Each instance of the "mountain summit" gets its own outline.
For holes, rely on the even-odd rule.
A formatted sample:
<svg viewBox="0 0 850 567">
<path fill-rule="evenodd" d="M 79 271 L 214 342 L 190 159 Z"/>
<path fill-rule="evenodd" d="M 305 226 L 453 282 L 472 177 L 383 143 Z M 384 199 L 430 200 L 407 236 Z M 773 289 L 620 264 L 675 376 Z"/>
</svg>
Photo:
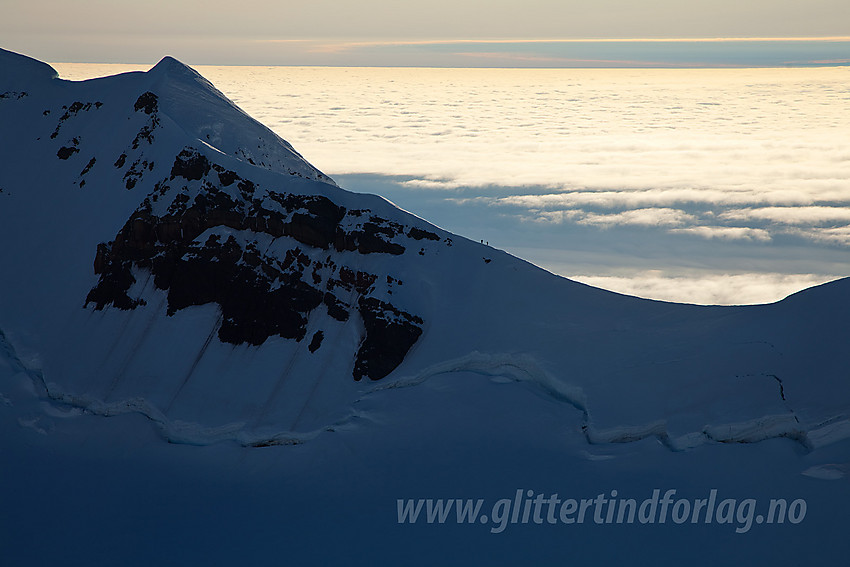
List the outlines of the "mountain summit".
<svg viewBox="0 0 850 567">
<path fill-rule="evenodd" d="M 710 443 L 747 443 L 782 437 L 809 452 L 850 436 L 850 385 L 846 377 L 850 281 L 844 280 L 802 292 L 776 304 L 744 307 L 705 307 L 658 302 L 619 295 L 560 278 L 505 253 L 446 232 L 376 196 L 346 192 L 271 131 L 248 116 L 192 69 L 168 56 L 149 71 L 78 82 L 62 81 L 48 65 L 3 50 L 0 54 L 0 261 L 4 271 L 0 301 L 0 349 L 8 365 L 30 377 L 43 401 L 104 416 L 135 412 L 149 418 L 168 441 L 201 445 L 227 440 L 250 446 L 300 443 L 332 430 L 357 428 L 363 416 L 357 405 L 374 392 L 421 385 L 438 375 L 485 375 L 497 383 L 522 383 L 540 394 L 541 403 L 565 408 L 588 444 L 624 443 L 653 437 L 672 452 Z"/>
</svg>

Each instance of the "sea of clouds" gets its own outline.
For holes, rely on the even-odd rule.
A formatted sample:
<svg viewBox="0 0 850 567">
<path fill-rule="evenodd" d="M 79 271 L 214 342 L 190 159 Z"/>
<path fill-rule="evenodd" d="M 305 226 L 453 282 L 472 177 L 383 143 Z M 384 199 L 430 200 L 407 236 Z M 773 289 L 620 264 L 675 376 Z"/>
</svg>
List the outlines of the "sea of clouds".
<svg viewBox="0 0 850 567">
<path fill-rule="evenodd" d="M 445 228 L 507 250 L 559 274 L 610 289 L 652 298 L 699 303 L 761 303 L 850 273 L 850 68 L 716 69 L 439 69 L 199 66 L 198 70 L 246 111 L 285 138 L 310 161 L 348 189 L 378 193 Z M 63 76 L 73 79 L 117 72 L 125 66 L 55 65 Z"/>
</svg>

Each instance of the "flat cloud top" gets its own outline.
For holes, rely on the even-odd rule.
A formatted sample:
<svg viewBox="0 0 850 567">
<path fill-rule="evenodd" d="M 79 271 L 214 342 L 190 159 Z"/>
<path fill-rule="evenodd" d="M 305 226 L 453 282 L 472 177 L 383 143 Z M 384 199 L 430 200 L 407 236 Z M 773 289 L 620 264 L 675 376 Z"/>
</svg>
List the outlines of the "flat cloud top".
<svg viewBox="0 0 850 567">
<path fill-rule="evenodd" d="M 845 137 L 850 128 L 850 72 L 847 68 L 699 70 L 492 70 L 212 67 L 197 68 L 244 109 L 287 140 L 312 163 L 336 178 L 385 180 L 380 192 L 409 210 L 476 240 L 482 237 L 566 277 L 603 277 L 619 291 L 649 288 L 645 270 L 663 270 L 675 283 L 733 274 L 737 282 L 724 297 L 705 279 L 705 292 L 684 296 L 651 294 L 654 298 L 730 303 L 776 300 L 795 289 L 789 283 L 820 283 L 850 272 L 845 256 L 850 240 L 850 155 Z M 624 286 L 624 275 L 615 268 L 631 264 L 640 283 Z M 755 294 L 737 292 L 749 272 Z M 584 253 L 608 259 L 589 262 L 575 260 Z M 377 183 L 364 184 L 354 189 L 378 192 Z M 84 66 L 64 65 L 58 69 L 82 72 Z M 704 259 L 697 275 L 692 264 L 696 257 Z M 552 257 L 551 248 L 561 247 L 561 257 Z M 776 283 L 771 292 L 764 277 Z"/>
</svg>

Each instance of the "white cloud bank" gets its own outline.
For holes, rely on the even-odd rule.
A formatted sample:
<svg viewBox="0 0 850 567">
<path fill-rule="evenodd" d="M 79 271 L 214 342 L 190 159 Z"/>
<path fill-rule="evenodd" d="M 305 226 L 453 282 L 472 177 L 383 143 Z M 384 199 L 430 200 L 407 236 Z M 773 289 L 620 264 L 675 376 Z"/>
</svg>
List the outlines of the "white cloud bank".
<svg viewBox="0 0 850 567">
<path fill-rule="evenodd" d="M 630 295 L 634 295 L 651 299 L 708 305 L 717 304 L 758 304 L 778 300 L 797 291 L 835 279 L 835 276 L 810 274 L 787 274 L 765 273 L 683 275 L 672 276 L 660 272 L 647 271 L 633 273 L 626 277 L 621 276 L 575 275 L 569 277 L 583 283 Z"/>
<path fill-rule="evenodd" d="M 850 263 L 842 259 L 850 242 L 850 68 L 701 70 L 457 69 L 198 67 L 201 72 L 245 110 L 288 140 L 309 160 L 329 175 L 370 174 L 400 177 L 396 189 L 442 203 L 442 208 L 426 216 L 441 225 L 440 211 L 475 216 L 475 234 L 462 231 L 464 223 L 443 225 L 479 240 L 477 232 L 512 236 L 504 247 L 535 249 L 542 233 L 568 245 L 569 253 L 605 253 L 605 248 L 628 249 L 670 269 L 662 276 L 643 277 L 637 269 L 628 277 L 600 271 L 577 273 L 586 281 L 645 296 L 701 302 L 713 297 L 722 303 L 771 301 L 797 289 L 850 271 Z M 774 264 L 762 279 L 726 275 L 721 256 L 738 252 L 744 245 L 753 261 L 764 255 L 780 256 L 787 263 L 778 270 Z M 695 254 L 714 253 L 713 276 L 686 279 L 673 268 L 691 263 Z M 576 241 L 575 230 L 596 231 L 599 235 Z M 577 274 L 568 267 L 542 264 L 566 276 Z M 733 292 L 747 281 L 753 293 Z M 80 71 L 80 66 L 64 65 L 59 72 Z M 416 203 L 404 207 L 418 213 Z M 822 265 L 808 261 L 823 257 Z"/>
<path fill-rule="evenodd" d="M 850 69 L 642 70 L 543 70 L 337 69 L 293 68 L 266 70 L 249 84 L 232 81 L 233 69 L 203 67 L 202 71 L 252 114 L 290 140 L 306 157 L 330 174 L 377 174 L 407 176 L 410 190 L 446 190 L 446 198 L 464 205 L 463 188 L 501 188 L 472 198 L 500 207 L 497 214 L 548 223 L 574 223 L 599 226 L 652 226 L 678 236 L 765 241 L 782 234 L 834 245 L 850 244 L 845 226 L 850 225 L 850 152 L 846 133 L 850 131 Z"/>
</svg>

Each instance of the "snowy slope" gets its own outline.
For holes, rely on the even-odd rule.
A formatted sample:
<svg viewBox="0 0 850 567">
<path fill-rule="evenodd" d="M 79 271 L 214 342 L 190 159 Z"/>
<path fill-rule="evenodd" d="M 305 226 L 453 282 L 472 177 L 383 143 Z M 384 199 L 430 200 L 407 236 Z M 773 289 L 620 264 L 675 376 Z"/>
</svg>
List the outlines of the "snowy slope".
<svg viewBox="0 0 850 567">
<path fill-rule="evenodd" d="M 104 466 L 122 478 L 159 478 L 148 468 L 214 470 L 270 488 L 285 469 L 291 486 L 281 505 L 316 486 L 343 498 L 354 490 L 335 473 L 346 469 L 354 484 L 392 502 L 412 486 L 399 480 L 421 474 L 417 489 L 476 488 L 491 496 L 506 488 L 500 469 L 541 481 L 572 471 L 574 485 L 593 491 L 592 479 L 628 474 L 640 489 L 651 488 L 661 470 L 679 467 L 679 481 L 703 488 L 715 467 L 730 490 L 735 478 L 756 490 L 799 488 L 797 478 L 845 478 L 850 421 L 849 341 L 850 279 L 819 286 L 768 306 L 708 307 L 658 302 L 623 296 L 563 279 L 490 247 L 448 233 L 376 196 L 349 193 L 311 166 L 284 141 L 243 113 L 193 70 L 168 57 L 149 71 L 74 83 L 60 80 L 48 65 L 0 50 L 0 417 L 8 455 L 28 464 L 41 449 L 74 471 L 74 481 L 88 487 L 87 467 Z M 743 463 L 752 470 L 774 470 L 777 481 L 733 476 Z M 286 524 L 298 540 L 324 521 L 316 511 L 305 525 Z M 210 452 L 173 454 L 159 440 L 205 447 Z M 138 453 L 137 461 L 95 465 L 101 450 L 107 455 Z M 207 499 L 189 480 L 174 480 L 191 499 Z M 28 482 L 24 466 L 6 470 L 7 483 Z M 832 508 L 808 533 L 811 537 L 831 521 Z M 663 547 L 669 534 L 659 532 L 648 541 Z M 79 506 L 74 497 L 56 493 L 55 501 Z M 261 453 L 256 446 L 302 444 Z M 238 460 L 237 472 L 218 469 Z M 376 511 L 369 521 L 388 521 Z M 27 503 L 15 501 L 23 518 Z M 811 498 L 826 498 L 819 487 Z"/>
<path fill-rule="evenodd" d="M 847 281 L 836 282 L 768 306 L 719 308 L 667 304 L 615 295 L 556 277 L 498 251 L 446 233 L 376 197 L 346 193 L 303 160 L 288 144 L 245 115 L 191 69 L 168 57 L 150 71 L 75 83 L 60 80 L 43 64 L 6 52 L 2 82 L 2 228 L 4 277 L 0 321 L 10 346 L 42 380 L 49 397 L 105 414 L 138 410 L 157 422 L 172 440 L 204 443 L 230 437 L 248 443 L 300 438 L 353 417 L 352 402 L 376 386 L 359 378 L 382 379 L 377 388 L 415 384 L 441 373 L 468 371 L 528 382 L 582 412 L 589 442 L 608 442 L 655 436 L 675 451 L 710 441 L 736 441 L 787 436 L 808 447 L 822 442 L 824 423 L 846 423 L 848 383 L 840 370 L 846 362 Z"/>
</svg>

